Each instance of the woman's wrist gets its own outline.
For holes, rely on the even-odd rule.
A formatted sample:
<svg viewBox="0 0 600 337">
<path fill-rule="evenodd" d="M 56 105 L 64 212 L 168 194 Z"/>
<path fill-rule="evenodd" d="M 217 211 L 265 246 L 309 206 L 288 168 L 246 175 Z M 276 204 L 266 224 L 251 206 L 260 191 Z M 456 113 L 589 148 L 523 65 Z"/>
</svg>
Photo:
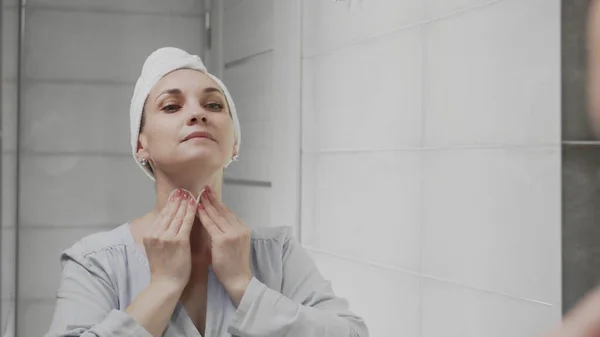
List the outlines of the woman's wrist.
<svg viewBox="0 0 600 337">
<path fill-rule="evenodd" d="M 151 280 L 149 287 L 148 285 L 149 290 L 158 292 L 162 294 L 168 298 L 174 298 L 178 300 L 185 288 L 185 284 L 180 284 L 180 283 L 168 280 Z"/>
<path fill-rule="evenodd" d="M 253 277 L 246 277 L 242 279 L 234 282 L 225 287 L 231 298 L 236 307 L 238 307 Z"/>
</svg>

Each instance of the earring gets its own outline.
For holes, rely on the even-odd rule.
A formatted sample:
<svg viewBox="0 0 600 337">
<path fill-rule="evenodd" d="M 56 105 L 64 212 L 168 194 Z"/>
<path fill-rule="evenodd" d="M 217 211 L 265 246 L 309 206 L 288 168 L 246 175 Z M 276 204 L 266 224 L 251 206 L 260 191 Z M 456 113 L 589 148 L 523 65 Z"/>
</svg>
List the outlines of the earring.
<svg viewBox="0 0 600 337">
<path fill-rule="evenodd" d="M 235 162 L 239 161 L 238 160 L 238 155 L 237 154 L 233 156 L 232 160 Z"/>
<path fill-rule="evenodd" d="M 143 166 L 146 166 L 148 162 L 146 158 L 138 158 L 138 162 Z"/>
</svg>

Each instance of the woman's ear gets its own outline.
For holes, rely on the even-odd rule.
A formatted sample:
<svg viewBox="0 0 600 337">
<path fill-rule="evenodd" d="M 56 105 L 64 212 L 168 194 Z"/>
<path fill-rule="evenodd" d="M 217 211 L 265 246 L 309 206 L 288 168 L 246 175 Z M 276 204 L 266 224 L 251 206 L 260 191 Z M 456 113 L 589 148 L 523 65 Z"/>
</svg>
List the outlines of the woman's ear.
<svg viewBox="0 0 600 337">
<path fill-rule="evenodd" d="M 137 143 L 137 150 L 136 154 L 138 158 L 143 158 L 148 159 L 149 155 L 149 154 L 145 146 L 144 147 L 145 139 L 141 134 L 140 136 Z"/>
</svg>

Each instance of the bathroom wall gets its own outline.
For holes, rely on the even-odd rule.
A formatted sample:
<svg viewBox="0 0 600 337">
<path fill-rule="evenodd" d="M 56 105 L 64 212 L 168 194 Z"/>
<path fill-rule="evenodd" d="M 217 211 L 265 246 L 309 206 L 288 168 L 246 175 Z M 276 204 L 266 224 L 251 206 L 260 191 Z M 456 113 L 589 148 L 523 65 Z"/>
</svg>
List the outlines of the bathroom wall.
<svg viewBox="0 0 600 337">
<path fill-rule="evenodd" d="M 125 1 L 28 0 L 25 12 L 22 64 L 20 123 L 18 130 L 20 166 L 18 172 L 8 170 L 12 165 L 3 164 L 3 234 L 4 242 L 15 242 L 9 237 L 18 230 L 18 326 L 18 336 L 42 336 L 48 327 L 54 307 L 54 298 L 60 275 L 59 253 L 84 235 L 115 227 L 146 211 L 153 205 L 153 184 L 136 166 L 130 152 L 128 108 L 134 84 L 146 56 L 154 49 L 164 46 L 176 46 L 201 55 L 203 47 L 203 2 L 194 0 L 157 1 Z M 16 115 L 15 98 L 16 58 L 5 59 L 5 84 L 4 129 L 10 132 L 4 138 L 3 161 L 15 161 Z M 11 9 L 5 11 L 3 42 L 13 56 L 18 35 L 16 20 L 16 3 L 12 1 Z M 3 244 L 3 286 L 10 287 L 14 282 L 9 271 L 15 268 L 13 246 Z M 16 187 L 19 193 L 18 227 L 14 220 Z"/>
<path fill-rule="evenodd" d="M 339 293 L 349 298 L 352 308 L 364 316 L 374 336 L 535 336 L 559 321 L 561 313 L 561 156 L 560 111 L 560 4 L 558 0 L 510 0 L 498 1 L 464 0 L 339 1 L 303 0 L 302 179 L 302 240 Z"/>
<path fill-rule="evenodd" d="M 14 327 L 15 262 L 16 210 L 14 201 L 16 196 L 16 185 L 14 181 L 16 176 L 16 118 L 16 103 L 17 99 L 16 76 L 18 29 L 18 12 L 15 0 L 3 0 L 2 5 L 2 24 L 0 33 L 2 42 L 1 58 L 2 62 L 1 104 L 2 114 L 2 155 L 0 163 L 2 175 L 0 185 L 2 189 L 0 198 L 2 202 L 0 206 L 1 224 L 0 241 L 0 298 L 1 302 L 0 313 L 0 333 L 4 332 L 6 327 L 10 328 Z"/>
</svg>

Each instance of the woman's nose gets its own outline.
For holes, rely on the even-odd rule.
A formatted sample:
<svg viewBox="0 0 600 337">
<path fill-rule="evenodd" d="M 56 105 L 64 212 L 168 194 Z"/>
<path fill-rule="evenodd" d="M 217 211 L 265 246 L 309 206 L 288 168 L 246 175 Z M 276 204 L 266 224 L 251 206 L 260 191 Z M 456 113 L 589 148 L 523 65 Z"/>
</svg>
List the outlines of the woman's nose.
<svg viewBox="0 0 600 337">
<path fill-rule="evenodd" d="M 201 122 L 202 123 L 207 123 L 207 119 L 206 114 L 202 111 L 204 110 L 197 108 L 199 109 L 193 109 L 193 110 L 188 118 L 188 124 L 192 125 L 193 124 Z"/>
</svg>

